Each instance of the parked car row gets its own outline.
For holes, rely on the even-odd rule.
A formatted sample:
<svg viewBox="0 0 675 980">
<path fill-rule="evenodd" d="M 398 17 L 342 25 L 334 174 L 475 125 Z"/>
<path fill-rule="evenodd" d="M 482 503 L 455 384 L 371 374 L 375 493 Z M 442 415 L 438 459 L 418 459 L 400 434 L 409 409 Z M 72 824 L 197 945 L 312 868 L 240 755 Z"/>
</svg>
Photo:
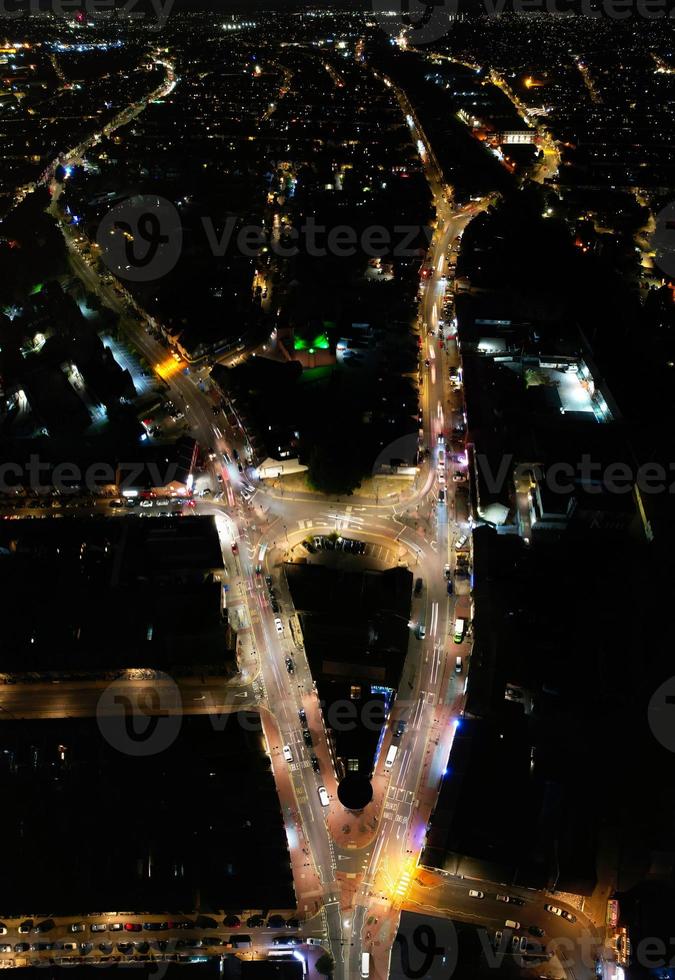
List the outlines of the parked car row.
<svg viewBox="0 0 675 980">
<path fill-rule="evenodd" d="M 271 576 L 265 576 L 265 581 L 267 588 L 271 606 L 272 609 L 275 614 L 279 613 L 280 609 Z"/>
<path fill-rule="evenodd" d="M 350 539 L 339 536 L 337 538 L 329 536 L 315 536 L 311 539 L 306 539 L 300 543 L 308 552 L 313 554 L 322 550 L 340 550 L 358 555 L 364 555 L 367 546 L 366 543 L 354 539 Z"/>
</svg>

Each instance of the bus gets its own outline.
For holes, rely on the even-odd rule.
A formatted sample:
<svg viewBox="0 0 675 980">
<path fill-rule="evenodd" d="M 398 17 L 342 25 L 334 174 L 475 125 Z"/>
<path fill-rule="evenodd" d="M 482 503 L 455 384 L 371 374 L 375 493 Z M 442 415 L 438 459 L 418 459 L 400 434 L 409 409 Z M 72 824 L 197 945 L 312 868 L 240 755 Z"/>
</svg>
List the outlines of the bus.
<svg viewBox="0 0 675 980">
<path fill-rule="evenodd" d="M 370 953 L 364 952 L 361 957 L 361 977 L 365 979 L 369 977 L 370 965 Z"/>
</svg>

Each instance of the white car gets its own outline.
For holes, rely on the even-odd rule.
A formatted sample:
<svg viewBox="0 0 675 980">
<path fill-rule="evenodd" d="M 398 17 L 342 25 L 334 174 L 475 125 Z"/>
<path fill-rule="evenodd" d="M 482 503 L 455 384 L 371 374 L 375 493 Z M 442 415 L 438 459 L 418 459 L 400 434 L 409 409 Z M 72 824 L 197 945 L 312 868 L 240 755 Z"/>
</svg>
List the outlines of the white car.
<svg viewBox="0 0 675 980">
<path fill-rule="evenodd" d="M 151 508 L 153 505 L 153 501 L 149 500 L 141 500 L 140 505 L 141 508 Z"/>
<path fill-rule="evenodd" d="M 287 744 L 282 747 L 283 756 L 286 762 L 291 763 L 293 759 L 292 753 L 290 748 Z"/>
<path fill-rule="evenodd" d="M 276 617 L 274 620 L 275 626 L 278 634 L 282 634 L 283 632 L 283 624 L 280 618 Z"/>
<path fill-rule="evenodd" d="M 319 798 L 321 803 L 323 807 L 329 806 L 329 796 L 324 786 L 318 787 L 318 792 Z"/>
<path fill-rule="evenodd" d="M 468 891 L 469 897 L 476 899 L 484 899 L 484 892 L 477 890 L 472 889 Z"/>
<path fill-rule="evenodd" d="M 457 550 L 461 550 L 466 544 L 468 540 L 468 534 L 464 534 L 454 541 L 454 548 Z"/>
</svg>

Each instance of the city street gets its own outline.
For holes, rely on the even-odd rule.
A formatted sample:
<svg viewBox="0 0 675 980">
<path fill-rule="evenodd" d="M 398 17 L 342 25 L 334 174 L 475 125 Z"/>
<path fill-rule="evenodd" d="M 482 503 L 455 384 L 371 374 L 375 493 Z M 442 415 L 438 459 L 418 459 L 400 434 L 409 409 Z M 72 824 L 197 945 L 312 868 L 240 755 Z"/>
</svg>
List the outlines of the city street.
<svg viewBox="0 0 675 980">
<path fill-rule="evenodd" d="M 202 714 L 259 708 L 286 830 L 303 937 L 321 937 L 335 960 L 335 980 L 359 978 L 363 952 L 370 953 L 370 977 L 385 980 L 402 909 L 483 925 L 492 936 L 510 916 L 509 905 L 495 901 L 504 886 L 480 882 L 483 900 L 468 898 L 469 882 L 422 871 L 417 866 L 462 712 L 471 655 L 471 629 L 454 642 L 454 623 L 458 614 L 470 621 L 471 597 L 455 578 L 457 539 L 471 533 L 468 522 L 458 518 L 455 497 L 467 458 L 453 446 L 453 418 L 462 414 L 461 392 L 450 381 L 450 371 L 460 366 L 454 327 L 444 316 L 444 306 L 453 289 L 449 254 L 478 207 L 455 208 L 430 146 L 404 93 L 383 79 L 394 92 L 422 158 L 436 208 L 436 225 L 422 281 L 418 315 L 422 458 L 416 478 L 392 499 L 353 494 L 348 501 L 274 488 L 223 460 L 223 452 L 247 458 L 247 435 L 217 414 L 198 370 L 176 362 L 171 371 L 161 371 L 172 352 L 150 332 L 150 323 L 125 291 L 102 278 L 75 240 L 79 232 L 66 224 L 55 193 L 51 212 L 62 228 L 72 269 L 86 289 L 117 314 L 126 342 L 164 378 L 167 394 L 183 412 L 189 431 L 205 452 L 215 454 L 207 475 L 215 491 L 222 480 L 223 500 L 196 499 L 193 513 L 215 517 L 227 573 L 227 608 L 239 642 L 241 675 L 232 680 L 216 677 L 178 679 L 183 713 Z M 337 798 L 337 780 L 322 713 L 283 568 L 304 538 L 333 532 L 382 548 L 390 562 L 407 567 L 423 584 L 413 600 L 407 658 L 373 778 L 374 798 L 361 814 L 347 812 Z M 94 716 L 106 680 L 0 685 L 0 719 Z M 544 911 L 544 894 L 527 892 L 517 918 L 525 925 L 543 928 L 551 952 L 559 938 L 570 942 L 562 957 L 571 980 L 585 980 L 593 973 L 581 940 L 598 938 L 581 914 L 575 925 Z M 278 930 L 250 929 L 253 955 L 262 955 Z M 406 721 L 392 769 L 384 768 L 395 722 Z M 131 120 L 157 94 L 157 90 L 105 128 L 107 133 Z M 97 140 L 94 136 L 63 158 L 76 163 Z M 158 60 L 168 72 L 161 94 L 168 94 L 177 83 L 170 62 Z M 102 500 L 78 507 L 78 512 L 103 512 L 110 502 Z M 270 576 L 281 611 L 273 612 L 265 576 Z M 31 502 L 19 516 L 44 516 L 46 511 Z M 543 172 L 552 173 L 557 160 L 549 147 Z M 65 923 L 58 922 L 52 934 L 62 941 L 68 935 Z M 231 930 L 217 926 L 208 935 L 229 937 Z M 127 678 L 130 688 L 148 684 L 148 680 Z M 102 917 L 82 913 L 88 928 Z M 18 943 L 17 920 L 6 942 Z M 178 520 L 184 505 L 175 501 L 172 510 Z M 240 492 L 247 483 L 254 488 L 246 500 Z M 328 806 L 320 800 L 319 787 L 327 790 Z M 170 930 L 161 938 L 183 938 Z M 55 166 L 44 180 L 53 181 Z M 311 747 L 302 733 L 309 729 Z"/>
</svg>

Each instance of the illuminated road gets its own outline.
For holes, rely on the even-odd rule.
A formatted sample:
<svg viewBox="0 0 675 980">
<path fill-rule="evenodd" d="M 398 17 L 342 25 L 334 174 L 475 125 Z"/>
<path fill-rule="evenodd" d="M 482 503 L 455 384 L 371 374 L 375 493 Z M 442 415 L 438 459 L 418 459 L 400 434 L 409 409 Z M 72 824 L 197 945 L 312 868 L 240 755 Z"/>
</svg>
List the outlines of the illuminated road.
<svg viewBox="0 0 675 980">
<path fill-rule="evenodd" d="M 443 185 L 433 153 L 404 94 L 383 80 L 395 93 L 415 144 L 420 148 L 436 206 L 437 224 L 428 258 L 430 274 L 425 281 L 419 307 L 421 405 L 423 412 L 423 441 L 428 453 L 411 488 L 391 499 L 381 501 L 355 495 L 345 502 L 309 494 L 285 494 L 255 483 L 250 501 L 242 499 L 242 486 L 251 480 L 221 456 L 236 449 L 245 459 L 246 437 L 213 413 L 214 402 L 149 331 L 147 322 L 121 287 L 100 278 L 74 239 L 78 232 L 61 224 L 73 269 L 86 287 L 119 315 L 125 338 L 165 379 L 168 395 L 184 413 L 187 426 L 203 448 L 215 454 L 210 477 L 222 476 L 224 495 L 222 503 L 199 501 L 194 512 L 214 515 L 228 574 L 228 611 L 238 624 L 237 635 L 259 667 L 258 690 L 210 678 L 204 683 L 180 681 L 186 711 L 203 714 L 214 704 L 218 710 L 238 710 L 259 702 L 291 855 L 300 918 L 316 923 L 336 962 L 335 980 L 360 977 L 362 951 L 371 952 L 371 976 L 385 979 L 402 905 L 464 915 L 466 884 L 452 882 L 424 890 L 414 876 L 428 821 L 439 791 L 461 708 L 470 651 L 470 639 L 456 645 L 449 634 L 459 605 L 468 602 L 456 585 L 449 599 L 444 567 L 454 568 L 453 543 L 462 531 L 455 523 L 453 472 L 462 465 L 450 443 L 453 412 L 461 411 L 461 393 L 451 388 L 448 371 L 459 363 L 451 324 L 440 325 L 449 274 L 447 252 L 476 212 L 475 205 L 459 211 L 450 204 L 451 190 Z M 320 709 L 283 572 L 283 559 L 301 539 L 334 530 L 385 549 L 390 564 L 405 563 L 423 582 L 421 594 L 413 598 L 412 628 L 402 684 L 373 779 L 374 799 L 361 815 L 348 814 L 336 800 L 337 783 Z M 95 684 L 21 686 L 0 691 L 1 717 L 92 714 L 100 687 Z M 392 738 L 391 724 L 401 719 L 407 722 L 391 772 L 385 772 L 384 760 Z M 265 577 L 271 575 L 280 609 L 281 630 L 276 626 Z M 493 904 L 487 900 L 479 920 L 499 924 Z M 306 714 L 311 748 L 302 736 L 301 708 Z M 319 786 L 328 792 L 329 806 L 321 805 Z M 74 160 L 87 150 L 84 145 L 69 155 Z M 167 87 L 176 83 L 167 64 Z M 283 746 L 291 748 L 291 762 L 284 759 Z M 57 193 L 52 213 L 58 217 Z M 310 756 L 318 758 L 318 773 Z"/>
</svg>

